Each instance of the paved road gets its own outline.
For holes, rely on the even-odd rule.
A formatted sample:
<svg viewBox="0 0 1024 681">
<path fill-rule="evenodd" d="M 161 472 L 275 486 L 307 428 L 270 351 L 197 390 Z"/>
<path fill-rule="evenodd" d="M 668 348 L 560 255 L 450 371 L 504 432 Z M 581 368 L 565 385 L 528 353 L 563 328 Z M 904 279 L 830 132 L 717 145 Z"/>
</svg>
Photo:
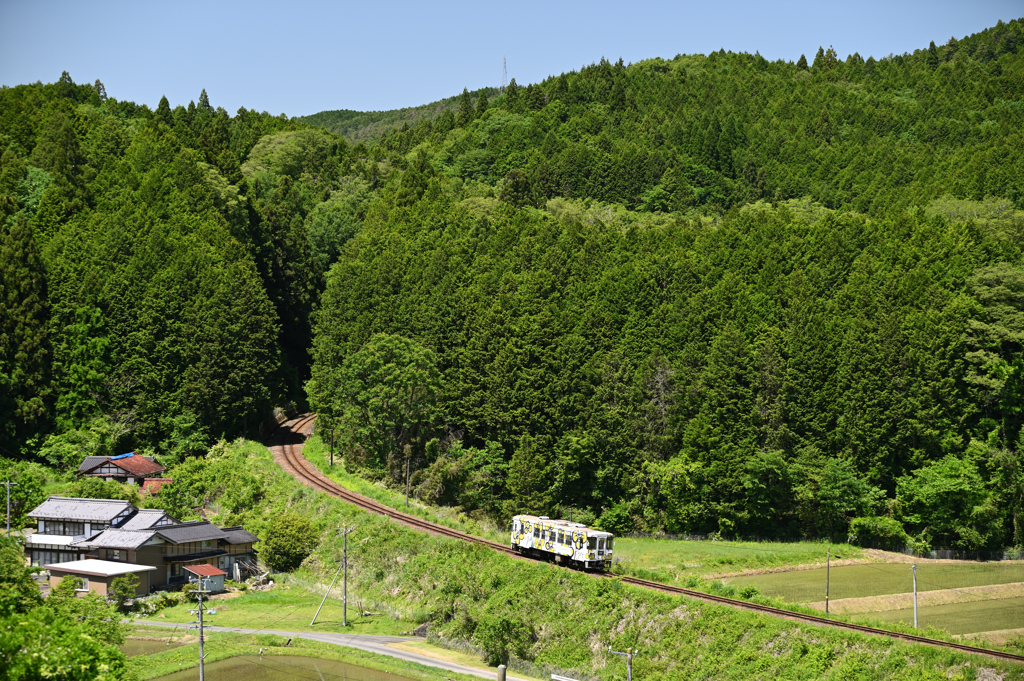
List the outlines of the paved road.
<svg viewBox="0 0 1024 681">
<path fill-rule="evenodd" d="M 404 637 L 345 634 L 237 628 L 216 626 L 204 626 L 205 631 L 250 634 L 268 634 L 288 637 L 309 639 L 357 649 L 423 665 L 487 679 L 496 679 L 496 672 L 490 672 L 476 668 L 445 661 L 424 655 L 389 647 L 387 644 L 421 640 L 419 639 Z M 141 620 L 131 620 L 137 624 L 175 628 L 189 628 L 187 624 Z M 506 675 L 510 681 L 525 681 L 511 675 Z"/>
</svg>

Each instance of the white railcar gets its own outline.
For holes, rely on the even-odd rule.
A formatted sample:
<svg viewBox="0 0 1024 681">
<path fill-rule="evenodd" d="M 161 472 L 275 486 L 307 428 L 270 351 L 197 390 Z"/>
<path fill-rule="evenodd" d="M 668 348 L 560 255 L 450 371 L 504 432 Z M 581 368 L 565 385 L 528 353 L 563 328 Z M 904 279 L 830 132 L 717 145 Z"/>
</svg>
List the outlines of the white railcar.
<svg viewBox="0 0 1024 681">
<path fill-rule="evenodd" d="M 523 554 L 543 558 L 552 559 L 557 563 L 579 568 L 605 571 L 611 568 L 612 563 L 613 537 L 611 533 L 589 528 L 582 524 L 563 520 L 553 520 L 545 516 L 517 515 L 512 519 L 511 534 L 511 547 Z"/>
</svg>

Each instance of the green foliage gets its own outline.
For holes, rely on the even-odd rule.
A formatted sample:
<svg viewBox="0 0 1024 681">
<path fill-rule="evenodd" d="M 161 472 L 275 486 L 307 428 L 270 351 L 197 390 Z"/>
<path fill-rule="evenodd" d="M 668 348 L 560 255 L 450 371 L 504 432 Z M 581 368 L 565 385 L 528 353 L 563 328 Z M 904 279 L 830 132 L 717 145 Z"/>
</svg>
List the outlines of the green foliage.
<svg viewBox="0 0 1024 681">
<path fill-rule="evenodd" d="M 49 678 L 111 681 L 130 678 L 124 654 L 116 647 L 124 642 L 128 625 L 122 624 L 120 612 L 95 593 L 80 597 L 75 591 L 81 584 L 79 577 L 66 577 L 53 590 L 45 602 L 40 598 L 39 589 L 31 575 L 32 570 L 24 566 L 24 549 L 19 542 L 6 538 L 0 538 L 0 666 L 11 679 L 40 679 Z"/>
<path fill-rule="evenodd" d="M 485 662 L 490 665 L 508 664 L 510 656 L 514 655 L 520 658 L 527 658 L 529 649 L 535 637 L 531 627 L 521 619 L 506 613 L 495 615 L 485 615 L 480 618 L 473 634 L 475 641 L 479 643 L 483 649 Z"/>
<path fill-rule="evenodd" d="M 89 476 L 84 476 L 79 478 L 74 482 L 62 488 L 61 495 L 78 498 L 105 499 L 117 499 L 127 501 L 138 507 L 142 504 L 138 486 L 130 484 L 123 484 L 114 480 L 107 481 L 100 478 Z"/>
<path fill-rule="evenodd" d="M 880 516 L 854 518 L 850 523 L 848 542 L 855 545 L 892 551 L 901 549 L 909 545 L 910 540 L 901 523 L 893 518 Z"/>
<path fill-rule="evenodd" d="M 75 470 L 80 466 L 86 456 L 115 456 L 129 451 L 131 423 L 102 416 L 97 416 L 77 428 L 48 436 L 39 451 L 39 457 L 58 470 L 68 472 Z"/>
<path fill-rule="evenodd" d="M 33 570 L 25 566 L 23 545 L 14 538 L 0 537 L 0 617 L 7 617 L 25 613 L 42 604 L 42 600 L 38 586 L 32 576 Z"/>
<path fill-rule="evenodd" d="M 898 480 L 896 494 L 898 517 L 927 543 L 937 547 L 952 547 L 970 550 L 998 546 L 1002 540 L 998 509 L 975 463 L 970 459 L 948 455 L 942 459 L 928 464 Z"/>
<path fill-rule="evenodd" d="M 136 597 L 137 589 L 140 579 L 134 574 L 129 574 L 124 576 L 115 578 L 111 580 L 108 590 L 108 598 L 119 611 L 126 612 L 130 609 L 125 602 Z"/>
<path fill-rule="evenodd" d="M 379 475 L 386 470 L 395 480 L 403 480 L 404 468 L 411 459 L 421 457 L 436 416 L 436 407 L 442 385 L 434 353 L 416 342 L 398 335 L 378 334 L 371 337 L 365 345 L 345 359 L 336 369 L 324 368 L 307 387 L 311 406 L 337 416 L 341 438 L 358 464 Z M 320 357 L 335 353 L 335 349 L 319 346 Z"/>
<path fill-rule="evenodd" d="M 287 572 L 294 570 L 315 550 L 319 542 L 319 533 L 314 525 L 307 517 L 294 513 L 287 513 L 274 518 L 269 524 L 264 541 L 259 544 L 259 552 L 261 557 L 274 571 Z"/>
<path fill-rule="evenodd" d="M 12 482 L 17 485 L 5 489 L 0 500 L 0 522 L 5 528 L 7 524 L 7 498 L 9 489 L 10 505 L 10 526 L 13 531 L 20 530 L 25 526 L 26 514 L 32 510 L 46 499 L 44 488 L 48 481 L 47 471 L 39 464 L 22 461 L 14 461 L 0 457 L 0 482 Z"/>
</svg>

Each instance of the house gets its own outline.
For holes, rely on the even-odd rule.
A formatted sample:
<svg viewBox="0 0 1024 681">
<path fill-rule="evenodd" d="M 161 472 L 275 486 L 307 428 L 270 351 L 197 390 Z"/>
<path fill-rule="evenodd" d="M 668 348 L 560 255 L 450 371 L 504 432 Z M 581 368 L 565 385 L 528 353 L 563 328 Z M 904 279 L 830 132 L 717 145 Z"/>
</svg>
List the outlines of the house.
<svg viewBox="0 0 1024 681">
<path fill-rule="evenodd" d="M 76 473 L 80 476 L 98 477 L 105 480 L 113 480 L 123 483 L 142 485 L 146 478 L 155 476 L 166 470 L 163 466 L 155 462 L 154 458 L 137 455 L 132 452 L 113 457 L 87 456 Z"/>
<path fill-rule="evenodd" d="M 147 567 L 146 586 L 147 590 L 187 582 L 187 566 L 208 565 L 239 578 L 242 572 L 255 569 L 256 559 L 253 546 L 260 539 L 240 526 L 220 528 L 205 520 L 182 522 L 160 509 L 138 509 L 129 502 L 120 500 L 72 498 L 52 496 L 27 515 L 37 523 L 37 531 L 27 537 L 26 550 L 31 564 L 40 566 L 65 565 L 70 562 L 90 560 Z"/>
<path fill-rule="evenodd" d="M 50 563 L 58 563 L 83 559 L 87 551 L 84 547 L 72 546 L 73 542 L 98 533 L 111 527 L 117 527 L 126 522 L 140 511 L 130 503 L 122 500 L 72 498 L 51 496 L 27 515 L 37 524 L 37 531 L 26 538 L 26 551 L 32 565 L 40 566 Z"/>
<path fill-rule="evenodd" d="M 185 568 L 198 565 L 208 565 L 233 574 L 236 563 L 241 563 L 240 567 L 256 563 L 253 545 L 259 538 L 240 527 L 220 528 L 206 521 L 191 521 L 139 529 L 111 528 L 91 537 L 83 537 L 71 545 L 103 560 L 128 562 L 157 567 L 158 571 L 151 576 L 151 586 L 155 588 L 184 583 L 188 578 Z"/>
<path fill-rule="evenodd" d="M 83 594 L 89 592 L 107 595 L 110 584 L 113 579 L 131 574 L 137 576 L 136 595 L 147 595 L 150 591 L 150 575 L 158 569 L 156 567 L 92 559 L 86 559 L 44 565 L 49 572 L 51 588 L 56 587 L 63 578 L 69 575 L 78 576 L 83 581 L 78 591 Z"/>
<path fill-rule="evenodd" d="M 200 580 L 204 580 L 206 589 L 212 592 L 219 592 L 224 591 L 225 587 L 224 582 L 227 573 L 211 565 L 205 564 L 183 566 L 184 570 L 194 576 L 194 579 Z"/>
</svg>

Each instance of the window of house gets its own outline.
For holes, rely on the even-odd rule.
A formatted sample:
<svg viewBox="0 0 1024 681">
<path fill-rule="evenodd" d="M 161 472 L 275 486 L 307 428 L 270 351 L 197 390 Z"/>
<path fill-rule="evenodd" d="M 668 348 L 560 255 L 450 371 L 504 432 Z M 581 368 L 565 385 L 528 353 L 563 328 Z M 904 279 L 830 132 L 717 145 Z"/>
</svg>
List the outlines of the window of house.
<svg viewBox="0 0 1024 681">
<path fill-rule="evenodd" d="M 109 559 L 113 561 L 120 561 L 120 550 L 110 550 L 109 553 Z"/>
<path fill-rule="evenodd" d="M 81 585 L 75 590 L 81 592 L 89 592 L 89 578 L 85 576 L 81 576 Z"/>
</svg>

